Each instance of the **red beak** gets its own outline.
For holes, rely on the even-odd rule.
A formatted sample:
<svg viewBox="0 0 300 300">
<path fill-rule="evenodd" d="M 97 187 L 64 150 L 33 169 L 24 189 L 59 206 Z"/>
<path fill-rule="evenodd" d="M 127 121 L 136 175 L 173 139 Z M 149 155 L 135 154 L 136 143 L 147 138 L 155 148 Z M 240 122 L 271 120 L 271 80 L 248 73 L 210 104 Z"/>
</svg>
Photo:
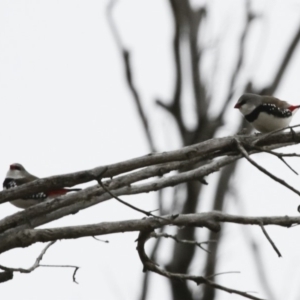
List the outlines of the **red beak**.
<svg viewBox="0 0 300 300">
<path fill-rule="evenodd" d="M 238 103 L 237 102 L 235 106 L 233 107 L 237 109 L 238 109 L 242 106 Z"/>
</svg>

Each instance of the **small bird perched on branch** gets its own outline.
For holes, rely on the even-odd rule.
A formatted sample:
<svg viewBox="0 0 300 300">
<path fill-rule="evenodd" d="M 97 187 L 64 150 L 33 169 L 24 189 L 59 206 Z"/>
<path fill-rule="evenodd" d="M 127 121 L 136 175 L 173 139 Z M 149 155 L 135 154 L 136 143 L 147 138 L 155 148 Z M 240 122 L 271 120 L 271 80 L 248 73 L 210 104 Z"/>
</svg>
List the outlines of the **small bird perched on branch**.
<svg viewBox="0 0 300 300">
<path fill-rule="evenodd" d="M 31 182 L 39 178 L 33 175 L 26 171 L 26 170 L 22 165 L 18 163 L 13 163 L 10 167 L 6 175 L 6 177 L 3 183 L 3 189 L 10 189 L 21 185 L 27 183 Z M 27 196 L 21 199 L 17 199 L 9 202 L 17 207 L 25 209 L 26 208 L 46 200 L 63 195 L 69 192 L 75 191 L 79 191 L 82 189 L 72 189 L 63 188 L 45 192 L 41 192 Z"/>
<path fill-rule="evenodd" d="M 293 116 L 297 111 L 299 109 L 300 105 L 292 105 L 286 102 L 271 96 L 263 96 L 254 94 L 246 93 L 241 96 L 238 101 L 234 107 L 235 108 L 239 109 L 246 119 L 246 120 L 252 124 L 254 128 L 261 132 L 265 133 L 284 128 L 289 126 Z"/>
</svg>

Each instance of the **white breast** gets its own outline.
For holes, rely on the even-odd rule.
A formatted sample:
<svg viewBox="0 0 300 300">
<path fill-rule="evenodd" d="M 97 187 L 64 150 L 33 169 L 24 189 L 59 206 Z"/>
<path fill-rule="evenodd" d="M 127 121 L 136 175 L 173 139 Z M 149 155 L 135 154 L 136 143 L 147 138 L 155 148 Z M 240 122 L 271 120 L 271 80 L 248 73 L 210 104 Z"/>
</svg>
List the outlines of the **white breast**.
<svg viewBox="0 0 300 300">
<path fill-rule="evenodd" d="M 19 208 L 25 209 L 36 204 L 41 202 L 41 200 L 29 199 L 15 199 L 17 200 L 10 201 L 10 203 Z"/>
<path fill-rule="evenodd" d="M 261 112 L 258 116 L 256 120 L 251 123 L 252 124 L 254 128 L 263 133 L 269 132 L 283 128 L 288 127 L 291 121 L 292 117 L 292 116 L 285 118 L 281 118 L 275 117 L 272 115 L 268 114 L 264 112 Z"/>
</svg>

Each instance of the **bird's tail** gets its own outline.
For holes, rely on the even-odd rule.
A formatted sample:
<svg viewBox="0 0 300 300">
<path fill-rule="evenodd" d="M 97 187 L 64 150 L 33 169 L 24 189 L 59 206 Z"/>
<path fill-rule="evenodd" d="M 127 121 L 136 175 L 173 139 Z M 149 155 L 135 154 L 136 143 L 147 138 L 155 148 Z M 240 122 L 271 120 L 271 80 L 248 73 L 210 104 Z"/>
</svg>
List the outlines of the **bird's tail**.
<svg viewBox="0 0 300 300">
<path fill-rule="evenodd" d="M 300 105 L 297 105 L 293 106 L 293 105 L 289 107 L 289 110 L 292 112 L 296 111 L 295 112 L 300 108 Z"/>
<path fill-rule="evenodd" d="M 51 191 L 48 194 L 48 196 L 52 197 L 56 196 L 65 195 L 67 193 L 75 191 L 79 191 L 82 189 L 78 188 L 71 189 L 65 188 L 61 189 L 59 189 Z"/>
<path fill-rule="evenodd" d="M 69 189 L 65 188 L 64 190 L 68 191 L 66 192 L 76 191 L 80 191 L 83 189 L 79 188 Z"/>
</svg>

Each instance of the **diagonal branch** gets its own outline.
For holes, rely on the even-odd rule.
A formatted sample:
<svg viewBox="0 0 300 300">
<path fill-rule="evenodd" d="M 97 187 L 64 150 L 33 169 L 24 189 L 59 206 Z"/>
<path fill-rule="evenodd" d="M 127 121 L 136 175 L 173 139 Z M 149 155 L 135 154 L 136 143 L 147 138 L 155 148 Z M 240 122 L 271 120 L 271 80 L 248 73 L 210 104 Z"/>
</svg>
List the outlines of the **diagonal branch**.
<svg viewBox="0 0 300 300">
<path fill-rule="evenodd" d="M 262 231 L 269 242 L 275 251 L 277 253 L 278 257 L 282 257 L 281 253 L 280 252 L 273 241 L 272 240 L 267 232 L 264 227 L 262 223 L 260 226 L 262 230 Z"/>
<path fill-rule="evenodd" d="M 204 213 L 182 214 L 177 216 L 175 219 L 173 215 L 161 216 L 164 218 L 149 218 L 112 222 L 102 222 L 97 224 L 77 226 L 72 226 L 56 228 L 38 229 L 24 229 L 12 231 L 0 235 L 1 240 L 0 247 L 0 254 L 13 248 L 26 247 L 37 242 L 47 242 L 62 239 L 74 239 L 89 236 L 97 236 L 115 233 L 131 232 L 136 231 L 153 230 L 168 225 L 192 227 L 204 227 L 212 231 L 218 232 L 221 228 L 221 223 L 232 223 L 246 225 L 255 225 L 260 226 L 275 225 L 290 228 L 296 224 L 300 224 L 300 217 L 277 216 L 273 217 L 249 217 L 222 213 L 218 211 Z"/>
<path fill-rule="evenodd" d="M 152 232 L 150 236 L 156 238 L 164 237 L 166 238 L 170 238 L 174 240 L 178 243 L 193 245 L 197 246 L 201 249 L 208 253 L 210 252 L 201 245 L 205 244 L 212 243 L 216 241 L 211 241 L 199 242 L 192 240 L 187 240 L 179 239 L 176 235 L 172 235 L 165 233 L 156 233 L 155 231 L 153 232 Z"/>
<path fill-rule="evenodd" d="M 238 46 L 239 52 L 237 61 L 233 72 L 231 76 L 229 87 L 229 92 L 218 117 L 216 118 L 220 121 L 221 121 L 223 117 L 227 107 L 233 96 L 236 82 L 239 77 L 241 69 L 242 66 L 245 58 L 245 49 L 246 51 L 245 44 L 246 40 L 250 31 L 250 26 L 253 20 L 254 20 L 254 16 L 252 12 L 250 7 L 251 1 L 247 0 L 246 3 L 246 22 L 239 41 L 239 48 Z"/>
<path fill-rule="evenodd" d="M 212 139 L 176 150 L 167 152 L 157 153 L 152 153 L 148 155 L 109 165 L 97 167 L 93 169 L 67 174 L 63 175 L 53 176 L 36 180 L 27 184 L 22 185 L 15 188 L 0 192 L 0 204 L 5 202 L 23 197 L 35 193 L 43 191 L 48 191 L 55 188 L 68 187 L 102 178 L 108 178 L 137 169 L 162 163 L 189 160 L 198 157 L 204 160 L 215 158 L 224 155 L 233 155 L 237 154 L 237 150 L 235 146 L 235 137 L 230 136 L 228 137 L 218 138 Z M 258 136 L 250 135 L 238 136 L 244 145 L 248 145 L 251 149 L 251 144 L 256 140 L 259 147 L 265 146 L 276 145 L 273 149 L 285 146 L 299 143 L 300 132 L 296 133 L 294 137 L 290 132 L 281 132 L 267 136 L 265 135 Z M 77 194 L 84 193 L 84 191 L 81 191 Z"/>
<path fill-rule="evenodd" d="M 180 55 L 180 40 L 182 32 L 183 24 L 182 15 L 181 17 L 181 12 L 177 7 L 177 2 L 179 1 L 174 0 L 170 0 L 170 4 L 172 11 L 172 15 L 174 19 L 174 30 L 173 47 L 175 70 L 175 76 L 174 91 L 171 104 L 166 104 L 160 100 L 156 100 L 156 104 L 163 108 L 171 114 L 175 119 L 180 131 L 181 137 L 183 137 L 187 134 L 187 130 L 185 126 L 183 121 L 180 102 L 181 102 L 182 84 L 182 69 Z"/>
<path fill-rule="evenodd" d="M 268 87 L 264 89 L 263 93 L 272 95 L 275 91 L 279 85 L 282 79 L 283 75 L 284 75 L 294 53 L 300 40 L 300 25 L 298 29 L 296 32 L 294 37 L 291 42 L 291 43 L 288 48 L 283 59 L 282 60 L 274 79 L 273 80 L 272 84 Z"/>
<path fill-rule="evenodd" d="M 247 152 L 240 141 L 236 138 L 237 147 L 245 158 L 253 165 L 262 172 L 264 173 L 275 181 L 286 187 L 295 193 L 299 196 L 300 196 L 300 191 L 296 189 L 287 183 L 283 180 L 277 177 L 255 162 L 256 161 L 252 160 Z"/>
<path fill-rule="evenodd" d="M 74 270 L 72 277 L 74 283 L 78 284 L 77 280 L 76 282 L 76 277 L 77 271 L 78 271 L 80 267 L 72 265 L 47 265 L 41 264 L 38 266 L 42 267 L 59 268 L 73 268 Z"/>
<path fill-rule="evenodd" d="M 57 241 L 55 240 L 51 242 L 45 247 L 37 258 L 35 262 L 31 267 L 27 269 L 21 268 L 13 268 L 7 267 L 0 265 L 0 269 L 6 271 L 15 272 L 26 273 L 30 273 L 36 269 L 37 268 L 41 266 L 40 263 L 40 262 L 42 259 L 47 250 Z"/>
<path fill-rule="evenodd" d="M 278 153 L 271 150 L 266 149 L 262 147 L 260 147 L 254 146 L 253 148 L 261 151 L 275 156 L 283 162 L 291 171 L 297 175 L 299 175 L 284 159 L 283 157 L 300 157 L 300 155 L 295 153 L 286 153 L 288 154 L 282 153 Z"/>
<path fill-rule="evenodd" d="M 119 202 L 126 206 L 130 207 L 132 209 L 144 214 L 149 217 L 152 216 L 150 217 L 165 219 L 159 216 L 154 215 L 151 211 L 146 211 L 136 207 L 136 206 L 131 205 L 131 204 L 124 201 L 117 196 L 113 193 L 103 184 L 101 180 L 98 181 L 98 182 L 101 187 L 113 198 L 117 200 Z"/>
<path fill-rule="evenodd" d="M 127 83 L 136 105 L 147 139 L 151 152 L 155 152 L 155 148 L 153 139 L 150 131 L 147 117 L 142 106 L 140 96 L 135 85 L 133 81 L 132 68 L 130 58 L 130 52 L 124 48 L 121 38 L 116 25 L 113 19 L 112 15 L 112 11 L 116 1 L 111 0 L 107 8 L 107 20 L 112 32 L 112 34 L 115 40 L 121 55 L 122 55 L 126 78 Z"/>
<path fill-rule="evenodd" d="M 143 272 L 151 271 L 173 280 L 187 280 L 195 282 L 198 285 L 202 284 L 209 285 L 217 289 L 233 294 L 237 294 L 246 298 L 250 299 L 259 300 L 263 299 L 251 295 L 246 292 L 244 292 L 226 287 L 218 284 L 212 281 L 205 277 L 201 276 L 197 276 L 179 273 L 169 272 L 163 269 L 158 267 L 156 263 L 149 259 L 146 253 L 144 248 L 147 241 L 151 236 L 152 232 L 150 229 L 146 231 L 141 231 L 137 240 L 138 241 L 137 250 L 142 263 L 144 267 Z"/>
<path fill-rule="evenodd" d="M 158 190 L 169 186 L 173 186 L 184 182 L 196 180 L 217 171 L 222 167 L 231 163 L 241 158 L 241 154 L 233 155 L 239 151 L 236 146 L 236 137 L 230 137 L 221 139 L 215 139 L 178 150 L 165 153 L 161 153 L 131 160 L 105 167 L 109 170 L 113 167 L 119 166 L 119 171 L 126 166 L 126 169 L 137 165 L 146 164 L 174 159 L 192 158 L 190 160 L 184 161 L 176 161 L 162 165 L 153 166 L 122 176 L 118 177 L 110 182 L 110 188 L 117 196 L 142 193 Z M 35 227 L 60 218 L 69 214 L 73 214 L 81 210 L 112 198 L 108 195 L 103 195 L 104 189 L 97 187 L 90 187 L 82 191 L 53 199 L 31 207 L 22 212 L 17 213 L 0 221 L 0 232 L 13 228 L 28 228 L 28 224 L 25 220 L 30 219 L 31 226 Z M 143 184 L 128 186 L 132 183 L 155 176 L 159 176 L 176 169 L 186 166 L 190 163 L 196 163 L 198 154 L 201 160 L 202 155 L 220 155 L 224 150 L 223 154 L 232 154 L 219 159 L 208 161 L 202 166 L 190 171 L 159 179 Z M 278 133 L 266 138 L 262 135 L 262 141 L 258 145 L 263 146 L 276 142 L 276 147 L 279 147 L 281 141 L 285 146 L 287 142 L 294 144 L 292 137 L 290 133 Z M 10 193 L 15 196 L 15 191 L 27 187 L 27 191 L 30 191 L 29 187 L 42 181 L 50 184 L 52 183 L 51 178 L 38 180 L 32 183 L 6 191 L 0 193 L 0 200 L 3 195 L 9 196 L 13 199 Z M 247 148 L 251 149 L 253 140 L 257 140 L 257 136 L 240 136 L 239 140 L 244 143 Z M 250 150 L 249 154 L 258 152 Z"/>
</svg>

